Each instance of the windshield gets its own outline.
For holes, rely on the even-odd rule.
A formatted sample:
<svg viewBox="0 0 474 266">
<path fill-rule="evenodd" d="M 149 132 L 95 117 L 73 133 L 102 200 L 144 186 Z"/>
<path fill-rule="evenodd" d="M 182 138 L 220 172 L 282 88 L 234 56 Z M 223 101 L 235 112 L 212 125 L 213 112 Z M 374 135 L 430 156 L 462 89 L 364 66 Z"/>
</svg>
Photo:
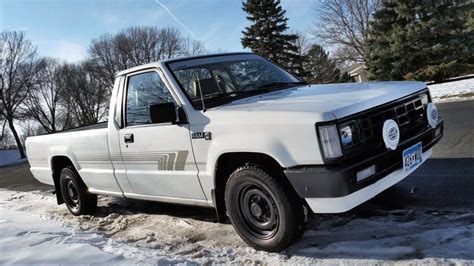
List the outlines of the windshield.
<svg viewBox="0 0 474 266">
<path fill-rule="evenodd" d="M 271 62 L 256 55 L 248 55 L 244 56 L 222 56 L 211 59 L 205 58 L 199 58 L 170 64 L 170 69 L 191 101 L 195 108 L 201 109 L 203 104 L 207 108 L 215 106 L 237 99 L 271 91 L 290 87 L 303 83 L 295 77 Z"/>
</svg>

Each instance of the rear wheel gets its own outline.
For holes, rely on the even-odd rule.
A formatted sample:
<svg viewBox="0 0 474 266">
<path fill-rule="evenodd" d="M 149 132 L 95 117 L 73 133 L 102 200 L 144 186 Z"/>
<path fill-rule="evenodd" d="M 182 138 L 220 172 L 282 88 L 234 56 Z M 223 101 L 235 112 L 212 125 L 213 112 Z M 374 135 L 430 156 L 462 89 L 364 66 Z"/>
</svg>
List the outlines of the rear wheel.
<svg viewBox="0 0 474 266">
<path fill-rule="evenodd" d="M 298 240 L 304 231 L 304 210 L 301 201 L 292 190 L 284 189 L 281 180 L 274 178 L 264 171 L 259 168 L 252 166 L 245 166 L 238 169 L 232 173 L 226 185 L 225 198 L 226 205 L 229 217 L 235 229 L 245 242 L 257 249 L 273 252 L 277 252 L 286 248 Z"/>
<path fill-rule="evenodd" d="M 87 191 L 87 188 L 78 175 L 75 170 L 71 167 L 66 167 L 61 171 L 60 180 L 60 184 L 61 194 L 64 201 L 67 207 L 72 214 L 77 216 L 85 214 L 92 214 L 96 210 L 97 204 L 97 195 L 92 194 Z"/>
</svg>

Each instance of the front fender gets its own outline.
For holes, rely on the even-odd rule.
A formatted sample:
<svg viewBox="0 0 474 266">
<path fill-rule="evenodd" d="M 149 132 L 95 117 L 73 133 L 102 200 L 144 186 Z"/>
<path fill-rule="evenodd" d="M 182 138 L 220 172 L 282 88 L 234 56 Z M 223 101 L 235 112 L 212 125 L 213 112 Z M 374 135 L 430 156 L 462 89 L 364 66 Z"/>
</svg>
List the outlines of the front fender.
<svg viewBox="0 0 474 266">
<path fill-rule="evenodd" d="M 275 137 L 262 132 L 261 134 L 226 134 L 222 136 L 216 136 L 209 144 L 207 152 L 206 154 L 203 149 L 195 146 L 204 146 L 204 140 L 195 140 L 200 143 L 194 146 L 197 153 L 196 159 L 199 167 L 199 178 L 204 192 L 207 198 L 212 198 L 212 194 L 211 191 L 216 187 L 215 180 L 215 171 L 218 160 L 223 154 L 232 153 L 257 153 L 266 155 L 272 158 L 281 166 L 285 168 L 297 164 L 297 160 L 292 155 L 282 141 Z"/>
<path fill-rule="evenodd" d="M 262 134 L 254 134 L 248 135 L 244 138 L 240 135 L 234 134 L 236 135 L 227 135 L 219 138 L 212 142 L 209 149 L 206 169 L 214 170 L 217 162 L 220 156 L 227 153 L 237 153 L 241 152 L 250 153 L 259 153 L 267 155 L 271 157 L 283 167 L 287 167 L 296 164 L 296 160 L 293 158 L 288 150 L 281 141 L 274 137 Z"/>
</svg>

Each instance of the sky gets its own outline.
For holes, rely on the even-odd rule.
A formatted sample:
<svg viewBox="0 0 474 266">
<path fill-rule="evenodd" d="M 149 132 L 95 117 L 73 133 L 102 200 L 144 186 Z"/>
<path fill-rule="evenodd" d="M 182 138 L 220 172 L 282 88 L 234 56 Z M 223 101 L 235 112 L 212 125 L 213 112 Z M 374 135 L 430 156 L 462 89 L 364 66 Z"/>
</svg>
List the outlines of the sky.
<svg viewBox="0 0 474 266">
<path fill-rule="evenodd" d="M 230 52 L 243 50 L 240 40 L 242 36 L 241 31 L 250 24 L 246 19 L 246 14 L 242 9 L 241 0 L 94 0 L 0 0 L 0 24 L 1 30 L 16 30 L 25 31 L 27 36 L 38 48 L 39 55 L 53 57 L 70 62 L 76 62 L 86 58 L 89 41 L 106 33 L 114 34 L 124 28 L 135 26 L 155 26 L 160 27 L 173 26 L 180 29 L 182 33 L 205 43 L 206 48 L 210 51 L 226 51 Z M 281 0 L 282 7 L 287 11 L 288 25 L 292 31 L 298 31 L 310 37 L 309 30 L 314 20 L 314 1 L 308 0 Z"/>
</svg>

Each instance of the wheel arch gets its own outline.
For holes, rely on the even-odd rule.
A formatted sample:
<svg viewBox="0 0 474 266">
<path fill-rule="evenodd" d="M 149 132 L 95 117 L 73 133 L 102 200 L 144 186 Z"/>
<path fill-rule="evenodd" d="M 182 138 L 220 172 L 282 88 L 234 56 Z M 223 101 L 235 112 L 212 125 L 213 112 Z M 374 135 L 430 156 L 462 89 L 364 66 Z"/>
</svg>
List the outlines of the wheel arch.
<svg viewBox="0 0 474 266">
<path fill-rule="evenodd" d="M 64 155 L 63 155 L 52 156 L 50 162 L 54 184 L 57 201 L 58 205 L 62 204 L 64 203 L 64 199 L 62 197 L 60 187 L 60 178 L 61 172 L 65 167 L 72 166 L 77 173 L 77 170 L 74 164 L 70 158 Z"/>
<path fill-rule="evenodd" d="M 246 165 L 254 165 L 269 173 L 271 175 L 277 178 L 281 178 L 283 182 L 288 183 L 290 189 L 293 189 L 286 177 L 283 171 L 284 169 L 277 160 L 268 154 L 257 152 L 228 152 L 220 155 L 216 162 L 214 170 L 214 188 L 212 192 L 212 199 L 216 210 L 218 221 L 221 222 L 227 219 L 224 195 L 225 193 L 225 188 L 227 181 L 232 173 L 239 167 Z"/>
</svg>

